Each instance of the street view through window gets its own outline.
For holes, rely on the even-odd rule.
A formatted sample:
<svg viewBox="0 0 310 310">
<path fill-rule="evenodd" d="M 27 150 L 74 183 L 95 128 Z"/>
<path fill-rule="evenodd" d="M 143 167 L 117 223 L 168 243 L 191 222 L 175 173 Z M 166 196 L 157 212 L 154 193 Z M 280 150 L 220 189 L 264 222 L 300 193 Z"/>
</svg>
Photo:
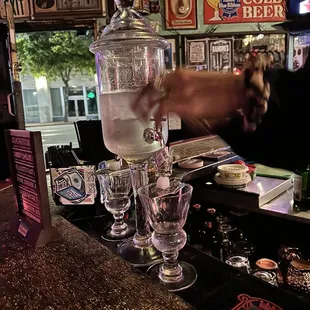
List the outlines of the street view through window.
<svg viewBox="0 0 310 310">
<path fill-rule="evenodd" d="M 94 56 L 89 52 L 88 48 L 93 39 L 92 31 L 72 31 L 43 32 L 21 33 L 17 35 L 17 44 L 18 56 L 22 69 L 20 76 L 22 84 L 25 119 L 27 129 L 33 131 L 41 131 L 44 151 L 51 145 L 68 145 L 71 141 L 74 147 L 78 147 L 77 137 L 74 126 L 74 122 L 82 120 L 98 119 L 98 93 L 95 72 Z"/>
</svg>

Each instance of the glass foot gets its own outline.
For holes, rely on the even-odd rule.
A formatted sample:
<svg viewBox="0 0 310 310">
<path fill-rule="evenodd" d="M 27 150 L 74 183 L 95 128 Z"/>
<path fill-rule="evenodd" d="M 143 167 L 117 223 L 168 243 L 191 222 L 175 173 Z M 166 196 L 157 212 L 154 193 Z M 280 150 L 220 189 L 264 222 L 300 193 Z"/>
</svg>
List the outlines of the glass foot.
<svg viewBox="0 0 310 310">
<path fill-rule="evenodd" d="M 131 238 L 119 244 L 119 245 L 117 249 L 117 254 L 125 260 L 135 267 L 146 267 L 163 261 L 161 253 L 154 248 L 152 244 L 146 247 L 139 247 L 133 244 L 133 238 Z"/>
<path fill-rule="evenodd" d="M 163 264 L 157 264 L 150 267 L 147 271 L 147 273 L 150 277 L 150 278 L 155 280 L 164 285 L 170 292 L 180 291 L 188 288 L 194 284 L 197 278 L 197 273 L 194 267 L 191 265 L 185 262 L 181 261 L 178 262 L 181 267 L 182 267 L 183 275 L 182 279 L 177 282 L 165 282 L 160 279 L 159 278 L 159 273 L 160 269 Z"/>
<path fill-rule="evenodd" d="M 134 223 L 127 222 L 127 229 L 122 232 L 123 233 L 117 234 L 113 233 L 111 227 L 107 228 L 101 235 L 101 238 L 106 241 L 113 242 L 118 242 L 123 241 L 133 236 L 135 232 L 135 227 Z"/>
</svg>

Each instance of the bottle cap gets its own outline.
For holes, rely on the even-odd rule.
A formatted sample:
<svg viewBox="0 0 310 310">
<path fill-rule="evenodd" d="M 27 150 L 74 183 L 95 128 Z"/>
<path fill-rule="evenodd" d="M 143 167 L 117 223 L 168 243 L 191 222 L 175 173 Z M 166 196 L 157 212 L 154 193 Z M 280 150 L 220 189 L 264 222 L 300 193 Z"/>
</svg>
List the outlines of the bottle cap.
<svg viewBox="0 0 310 310">
<path fill-rule="evenodd" d="M 262 269 L 269 270 L 274 270 L 278 268 L 278 264 L 274 261 L 270 259 L 264 258 L 260 259 L 256 261 L 256 266 Z"/>
<path fill-rule="evenodd" d="M 194 204 L 193 207 L 194 209 L 199 210 L 201 207 L 201 205 L 199 204 Z"/>
<path fill-rule="evenodd" d="M 214 208 L 208 208 L 207 211 L 207 213 L 211 214 L 215 214 L 216 213 L 216 209 Z"/>
</svg>

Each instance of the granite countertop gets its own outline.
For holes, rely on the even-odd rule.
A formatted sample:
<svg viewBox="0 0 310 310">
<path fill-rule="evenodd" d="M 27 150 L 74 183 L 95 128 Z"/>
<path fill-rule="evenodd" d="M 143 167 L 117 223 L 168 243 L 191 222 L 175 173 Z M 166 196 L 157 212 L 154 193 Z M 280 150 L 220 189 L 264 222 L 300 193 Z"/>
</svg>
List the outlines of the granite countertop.
<svg viewBox="0 0 310 310">
<path fill-rule="evenodd" d="M 52 215 L 53 224 L 61 234 L 61 239 L 43 247 L 34 249 L 12 234 L 9 222 L 15 212 L 13 191 L 12 187 L 0 193 L 0 310 L 25 309 L 29 310 L 36 309 L 91 309 L 96 310 L 103 309 L 120 310 L 148 309 L 163 309 L 176 310 L 191 309 L 193 308 L 177 296 L 168 292 L 161 286 L 152 282 L 141 273 L 137 271 L 101 244 L 68 222 L 60 216 Z"/>
</svg>

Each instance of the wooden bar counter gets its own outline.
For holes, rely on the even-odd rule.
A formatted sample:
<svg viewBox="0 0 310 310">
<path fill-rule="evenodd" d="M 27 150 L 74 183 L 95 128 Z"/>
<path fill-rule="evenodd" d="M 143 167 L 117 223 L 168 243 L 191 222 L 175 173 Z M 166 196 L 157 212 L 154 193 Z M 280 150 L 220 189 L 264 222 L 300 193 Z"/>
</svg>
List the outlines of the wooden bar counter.
<svg viewBox="0 0 310 310">
<path fill-rule="evenodd" d="M 13 188 L 12 187 L 0 192 L 0 310 L 25 309 L 29 310 L 38 309 L 43 310 L 48 309 L 52 310 L 61 309 L 88 309 L 97 310 L 102 309 L 121 310 L 146 309 L 159 309 L 180 310 L 193 308 L 177 296 L 168 292 L 161 286 L 151 282 L 148 278 L 134 269 L 104 246 L 68 222 L 60 216 L 53 214 L 54 204 L 51 200 L 52 219 L 53 224 L 61 234 L 61 239 L 41 248 L 34 249 L 12 234 L 9 222 L 15 212 Z"/>
</svg>

